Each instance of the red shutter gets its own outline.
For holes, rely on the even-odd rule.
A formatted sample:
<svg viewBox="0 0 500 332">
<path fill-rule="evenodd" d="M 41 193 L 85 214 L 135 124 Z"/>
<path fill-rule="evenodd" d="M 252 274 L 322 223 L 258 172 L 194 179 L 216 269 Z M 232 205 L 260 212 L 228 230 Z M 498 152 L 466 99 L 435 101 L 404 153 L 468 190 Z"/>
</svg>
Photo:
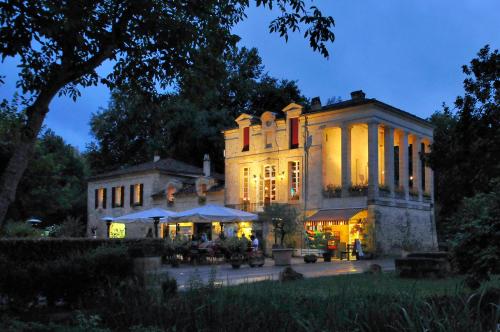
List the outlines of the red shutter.
<svg viewBox="0 0 500 332">
<path fill-rule="evenodd" d="M 140 187 L 140 194 L 139 205 L 142 206 L 143 204 L 143 185 L 141 182 Z"/>
<path fill-rule="evenodd" d="M 120 207 L 123 207 L 124 205 L 124 188 L 126 187 L 122 186 L 121 187 L 121 194 L 120 203 Z"/>
<path fill-rule="evenodd" d="M 133 206 L 134 204 L 134 185 L 130 185 L 130 206 Z"/>
<path fill-rule="evenodd" d="M 107 190 L 105 187 L 103 190 L 103 209 L 106 209 L 107 197 Z"/>
<path fill-rule="evenodd" d="M 249 130 L 250 129 L 249 127 L 245 127 L 243 130 L 243 150 L 241 151 L 249 151 L 249 143 L 250 145 L 249 139 L 250 141 Z"/>
<path fill-rule="evenodd" d="M 299 119 L 297 118 L 293 118 L 291 119 L 290 120 L 290 148 L 297 148 L 299 144 Z"/>
<path fill-rule="evenodd" d="M 98 205 L 99 201 L 98 203 L 98 189 L 95 189 L 95 209 L 98 209 L 99 206 Z"/>
<path fill-rule="evenodd" d="M 111 204 L 112 208 L 115 208 L 115 198 L 116 188 L 114 187 L 112 187 L 112 200 Z"/>
</svg>

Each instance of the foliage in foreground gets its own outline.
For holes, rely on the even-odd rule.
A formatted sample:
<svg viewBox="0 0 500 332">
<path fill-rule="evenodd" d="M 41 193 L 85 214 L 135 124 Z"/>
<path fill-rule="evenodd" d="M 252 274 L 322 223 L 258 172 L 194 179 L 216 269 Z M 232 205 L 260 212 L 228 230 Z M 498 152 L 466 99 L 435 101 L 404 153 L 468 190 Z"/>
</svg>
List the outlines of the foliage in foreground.
<svg viewBox="0 0 500 332">
<path fill-rule="evenodd" d="M 121 288 L 111 297 L 106 298 L 94 311 L 93 326 L 88 326 L 87 331 L 111 330 L 122 331 L 241 331 L 326 331 L 480 331 L 495 330 L 500 316 L 499 302 L 500 290 L 496 288 L 483 289 L 472 294 L 462 287 L 461 279 L 431 280 L 420 280 L 400 279 L 392 275 L 371 275 L 365 274 L 305 280 L 287 283 L 267 282 L 217 289 L 212 282 L 208 287 L 193 282 L 190 291 L 166 297 L 159 297 L 135 287 Z M 22 329 L 10 329 L 6 319 L 0 327 L 7 331 L 17 331 Z M 82 326 L 82 316 L 71 324 L 77 327 Z M 489 286 L 498 286 L 499 280 L 494 280 Z M 26 323 L 16 322 L 21 325 Z"/>
</svg>

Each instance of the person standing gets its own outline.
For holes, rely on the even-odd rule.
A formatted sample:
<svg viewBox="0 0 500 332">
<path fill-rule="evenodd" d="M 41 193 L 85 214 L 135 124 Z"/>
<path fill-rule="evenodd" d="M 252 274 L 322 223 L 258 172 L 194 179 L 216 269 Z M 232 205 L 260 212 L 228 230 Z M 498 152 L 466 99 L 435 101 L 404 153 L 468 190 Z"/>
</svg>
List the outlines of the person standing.
<svg viewBox="0 0 500 332">
<path fill-rule="evenodd" d="M 252 234 L 250 238 L 251 240 L 251 244 L 253 251 L 257 251 L 259 246 L 259 241 L 257 237 L 253 235 Z"/>
</svg>

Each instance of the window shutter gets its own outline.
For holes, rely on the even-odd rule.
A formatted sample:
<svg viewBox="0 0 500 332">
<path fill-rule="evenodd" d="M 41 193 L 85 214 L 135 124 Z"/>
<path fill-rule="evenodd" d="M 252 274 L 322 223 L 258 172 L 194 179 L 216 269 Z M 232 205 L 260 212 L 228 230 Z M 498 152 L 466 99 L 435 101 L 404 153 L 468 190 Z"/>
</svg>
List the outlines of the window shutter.
<svg viewBox="0 0 500 332">
<path fill-rule="evenodd" d="M 106 209 L 107 197 L 107 190 L 105 187 L 103 190 L 103 209 Z"/>
<path fill-rule="evenodd" d="M 298 129 L 299 119 L 297 118 L 294 118 L 290 119 L 290 148 L 297 148 L 299 144 Z"/>
<path fill-rule="evenodd" d="M 121 187 L 121 194 L 120 203 L 120 207 L 123 207 L 124 205 L 124 188 L 126 187 L 122 186 Z"/>
<path fill-rule="evenodd" d="M 141 182 L 140 187 L 139 205 L 142 206 L 143 204 L 143 185 Z"/>
<path fill-rule="evenodd" d="M 134 204 L 134 185 L 130 185 L 130 206 L 133 206 Z"/>
<path fill-rule="evenodd" d="M 243 130 L 243 150 L 241 151 L 249 151 L 249 143 L 250 145 L 249 138 L 250 140 L 249 131 L 250 127 L 245 127 Z"/>
<path fill-rule="evenodd" d="M 115 208 L 115 201 L 116 187 L 112 187 L 112 198 L 111 207 L 114 208 Z"/>
<path fill-rule="evenodd" d="M 99 206 L 98 205 L 99 201 L 98 203 L 98 189 L 95 189 L 95 209 L 98 209 Z"/>
</svg>

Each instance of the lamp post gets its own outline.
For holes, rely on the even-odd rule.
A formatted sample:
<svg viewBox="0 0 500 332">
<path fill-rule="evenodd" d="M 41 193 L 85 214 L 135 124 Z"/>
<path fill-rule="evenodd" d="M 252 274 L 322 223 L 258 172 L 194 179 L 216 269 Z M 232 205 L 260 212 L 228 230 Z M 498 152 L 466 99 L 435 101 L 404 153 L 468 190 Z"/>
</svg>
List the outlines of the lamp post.
<svg viewBox="0 0 500 332">
<path fill-rule="evenodd" d="M 155 238 L 156 238 L 160 237 L 158 235 L 158 225 L 160 221 L 160 218 L 162 217 L 156 216 L 154 217 L 152 217 L 152 218 L 154 222 L 154 230 Z"/>
<path fill-rule="evenodd" d="M 107 230 L 106 235 L 107 233 L 107 237 L 109 240 L 110 236 L 110 229 L 111 223 L 113 220 L 114 219 L 110 217 L 106 217 L 101 220 L 104 220 L 106 222 Z"/>
</svg>

